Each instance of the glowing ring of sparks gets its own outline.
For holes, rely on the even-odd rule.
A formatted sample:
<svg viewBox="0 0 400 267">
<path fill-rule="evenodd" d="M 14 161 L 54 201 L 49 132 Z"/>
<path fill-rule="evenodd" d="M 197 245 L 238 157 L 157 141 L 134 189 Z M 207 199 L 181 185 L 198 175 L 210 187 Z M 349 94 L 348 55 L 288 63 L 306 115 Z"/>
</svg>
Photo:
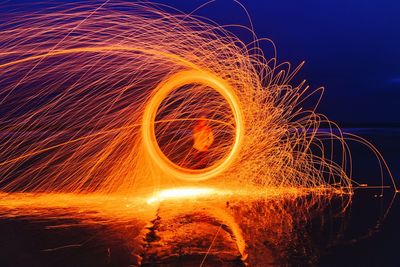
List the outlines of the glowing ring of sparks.
<svg viewBox="0 0 400 267">
<path fill-rule="evenodd" d="M 161 82 L 155 89 L 155 93 L 149 101 L 145 108 L 142 123 L 142 136 L 143 144 L 150 158 L 165 172 L 172 176 L 183 180 L 198 181 L 209 179 L 218 175 L 225 171 L 232 163 L 238 155 L 244 134 L 244 123 L 239 100 L 231 87 L 223 80 L 207 72 L 196 70 L 189 70 L 187 71 L 182 71 L 169 77 L 166 81 Z M 203 169 L 191 169 L 182 167 L 174 163 L 164 154 L 159 146 L 157 141 L 154 127 L 156 115 L 160 104 L 166 98 L 169 93 L 178 88 L 188 84 L 202 84 L 214 89 L 223 96 L 228 103 L 234 116 L 235 124 L 235 138 L 231 149 L 227 156 L 211 166 Z"/>
</svg>

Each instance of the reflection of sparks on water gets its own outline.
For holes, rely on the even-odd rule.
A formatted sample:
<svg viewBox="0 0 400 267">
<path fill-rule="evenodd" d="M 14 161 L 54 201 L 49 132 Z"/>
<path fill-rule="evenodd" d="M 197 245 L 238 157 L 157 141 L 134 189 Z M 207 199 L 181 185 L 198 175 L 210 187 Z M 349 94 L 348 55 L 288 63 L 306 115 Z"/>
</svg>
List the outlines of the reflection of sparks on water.
<svg viewBox="0 0 400 267">
<path fill-rule="evenodd" d="M 123 195 L 84 194 L 50 193 L 22 193 L 0 194 L 0 209 L 12 211 L 8 213 L 2 213 L 3 216 L 10 217 L 22 215 L 36 214 L 35 210 L 40 209 L 46 217 L 46 210 L 51 209 L 60 209 L 72 207 L 83 210 L 95 210 L 101 215 L 105 217 L 115 218 L 133 215 L 131 210 L 142 211 L 144 215 L 148 212 L 154 212 L 154 209 L 163 202 L 170 202 L 181 203 L 183 207 L 187 201 L 198 201 L 202 203 L 212 202 L 225 204 L 226 200 L 241 200 L 245 201 L 264 200 L 294 199 L 306 196 L 312 194 L 316 196 L 319 194 L 324 197 L 334 194 L 338 196 L 348 194 L 344 191 L 334 191 L 330 188 L 317 188 L 311 189 L 289 188 L 273 188 L 261 190 L 254 188 L 241 189 L 209 187 L 178 187 L 163 189 L 150 195 L 146 194 L 130 197 Z M 138 218 L 141 214 L 133 214 Z M 142 205 L 146 203 L 150 205 Z"/>
<path fill-rule="evenodd" d="M 258 198 L 263 199 L 280 198 L 284 198 L 289 196 L 294 197 L 298 197 L 313 193 L 314 194 L 320 194 L 326 197 L 332 194 L 338 195 L 348 194 L 348 192 L 330 188 L 315 188 L 311 189 L 303 188 L 264 188 L 262 191 L 257 188 L 238 189 L 234 190 L 222 189 L 215 187 L 180 187 L 176 188 L 171 188 L 160 190 L 146 200 L 148 204 L 152 204 L 156 202 L 161 202 L 165 200 L 181 200 L 190 199 L 207 198 L 220 199 L 225 196 L 242 197 L 246 197 L 250 199 Z"/>
<path fill-rule="evenodd" d="M 301 228 L 303 223 L 320 212 L 320 203 L 315 197 L 309 199 L 310 193 L 308 189 L 290 188 L 273 188 L 261 191 L 256 188 L 247 190 L 230 188 L 202 187 L 179 187 L 163 189 L 151 196 L 147 195 L 130 197 L 119 195 L 73 194 L 35 194 L 23 193 L 1 194 L 0 213 L 3 218 L 28 219 L 44 221 L 49 220 L 55 228 L 98 225 L 109 225 L 119 231 L 125 226 L 133 227 L 139 236 L 135 237 L 134 253 L 146 255 L 144 261 L 150 261 L 153 256 L 170 258 L 178 251 L 173 250 L 183 246 L 181 253 L 191 255 L 204 255 L 207 251 L 212 255 L 219 257 L 232 254 L 251 264 L 272 260 L 271 257 L 283 257 L 275 253 L 284 253 L 285 248 L 292 244 L 292 240 L 296 241 L 294 227 Z M 329 189 L 315 189 L 314 196 L 321 192 L 326 198 Z M 148 240 L 148 244 L 142 244 L 147 235 L 158 235 Z M 68 243 L 59 243 L 55 247 L 68 247 Z M 213 247 L 208 247 L 209 242 L 215 239 Z M 278 248 L 272 255 L 270 249 Z M 148 248 L 145 252 L 141 251 L 141 247 Z M 154 229 L 155 233 L 149 234 L 150 229 Z M 220 229 L 217 235 L 215 229 Z M 335 191 L 335 195 L 341 194 Z M 265 246 L 267 240 L 269 245 Z"/>
</svg>

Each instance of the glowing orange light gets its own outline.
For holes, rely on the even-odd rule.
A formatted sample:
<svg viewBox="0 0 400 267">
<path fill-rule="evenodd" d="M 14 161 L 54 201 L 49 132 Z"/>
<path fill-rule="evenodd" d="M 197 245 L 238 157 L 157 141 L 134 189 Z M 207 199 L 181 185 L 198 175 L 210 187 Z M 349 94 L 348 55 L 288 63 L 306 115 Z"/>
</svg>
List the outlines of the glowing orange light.
<svg viewBox="0 0 400 267">
<path fill-rule="evenodd" d="M 185 187 L 181 188 L 177 188 L 162 190 L 157 193 L 153 196 L 148 199 L 146 203 L 151 204 L 155 202 L 159 202 L 170 199 L 181 199 L 185 198 L 186 199 L 202 197 L 222 194 L 222 191 L 220 191 L 214 188 L 192 187 Z M 224 192 L 225 194 L 228 192 Z"/>
<path fill-rule="evenodd" d="M 155 93 L 147 105 L 144 111 L 142 125 L 142 137 L 144 146 L 147 148 L 147 152 L 151 158 L 162 170 L 179 179 L 195 181 L 205 180 L 217 176 L 228 168 L 235 159 L 239 152 L 244 134 L 244 124 L 241 112 L 240 102 L 233 89 L 224 81 L 212 74 L 204 71 L 190 70 L 192 71 L 184 71 L 171 76 L 168 80 L 163 82 L 155 89 Z M 229 104 L 233 113 L 235 120 L 235 140 L 230 152 L 225 158 L 218 163 L 204 169 L 199 170 L 184 168 L 173 163 L 165 156 L 159 147 L 154 130 L 154 123 L 157 111 L 160 104 L 169 93 L 175 89 L 187 84 L 192 84 L 197 83 L 206 85 L 218 91 L 226 100 Z"/>
<path fill-rule="evenodd" d="M 213 133 L 211 127 L 207 125 L 206 118 L 202 117 L 194 128 L 193 131 L 193 137 L 194 141 L 193 148 L 201 152 L 206 152 L 212 144 L 214 140 Z"/>
</svg>

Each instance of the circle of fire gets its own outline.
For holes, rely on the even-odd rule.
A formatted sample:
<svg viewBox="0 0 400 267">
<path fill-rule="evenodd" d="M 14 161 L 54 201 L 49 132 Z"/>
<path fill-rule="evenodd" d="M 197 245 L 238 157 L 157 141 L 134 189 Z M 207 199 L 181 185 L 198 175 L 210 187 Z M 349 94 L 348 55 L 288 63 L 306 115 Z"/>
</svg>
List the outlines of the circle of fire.
<svg viewBox="0 0 400 267">
<path fill-rule="evenodd" d="M 241 110 L 238 98 L 230 86 L 225 82 L 219 78 L 207 72 L 194 70 L 180 72 L 168 78 L 168 80 L 161 83 L 155 90 L 156 92 L 147 105 L 144 111 L 142 126 L 142 137 L 143 143 L 146 148 L 149 155 L 154 162 L 162 169 L 177 178 L 185 180 L 197 181 L 209 179 L 218 175 L 228 168 L 235 159 L 239 151 L 244 134 L 243 132 L 244 126 Z M 192 169 L 182 167 L 172 162 L 161 150 L 158 144 L 154 129 L 154 125 L 158 108 L 161 103 L 168 94 L 175 89 L 189 83 L 199 83 L 210 87 L 214 89 L 222 95 L 228 103 L 233 113 L 235 121 L 235 138 L 231 150 L 226 157 L 213 164 L 213 165 L 203 169 Z"/>
</svg>

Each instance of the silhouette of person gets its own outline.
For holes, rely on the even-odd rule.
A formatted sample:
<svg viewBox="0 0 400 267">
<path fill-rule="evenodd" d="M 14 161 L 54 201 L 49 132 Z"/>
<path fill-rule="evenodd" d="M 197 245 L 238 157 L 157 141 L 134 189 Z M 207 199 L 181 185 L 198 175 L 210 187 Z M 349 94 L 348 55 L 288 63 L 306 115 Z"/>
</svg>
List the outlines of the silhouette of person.
<svg viewBox="0 0 400 267">
<path fill-rule="evenodd" d="M 194 126 L 193 131 L 193 148 L 195 149 L 194 158 L 193 156 L 194 161 L 193 168 L 198 169 L 205 168 L 208 162 L 209 148 L 212 144 L 214 140 L 214 137 L 212 129 L 208 124 L 206 118 L 201 117 Z"/>
</svg>

